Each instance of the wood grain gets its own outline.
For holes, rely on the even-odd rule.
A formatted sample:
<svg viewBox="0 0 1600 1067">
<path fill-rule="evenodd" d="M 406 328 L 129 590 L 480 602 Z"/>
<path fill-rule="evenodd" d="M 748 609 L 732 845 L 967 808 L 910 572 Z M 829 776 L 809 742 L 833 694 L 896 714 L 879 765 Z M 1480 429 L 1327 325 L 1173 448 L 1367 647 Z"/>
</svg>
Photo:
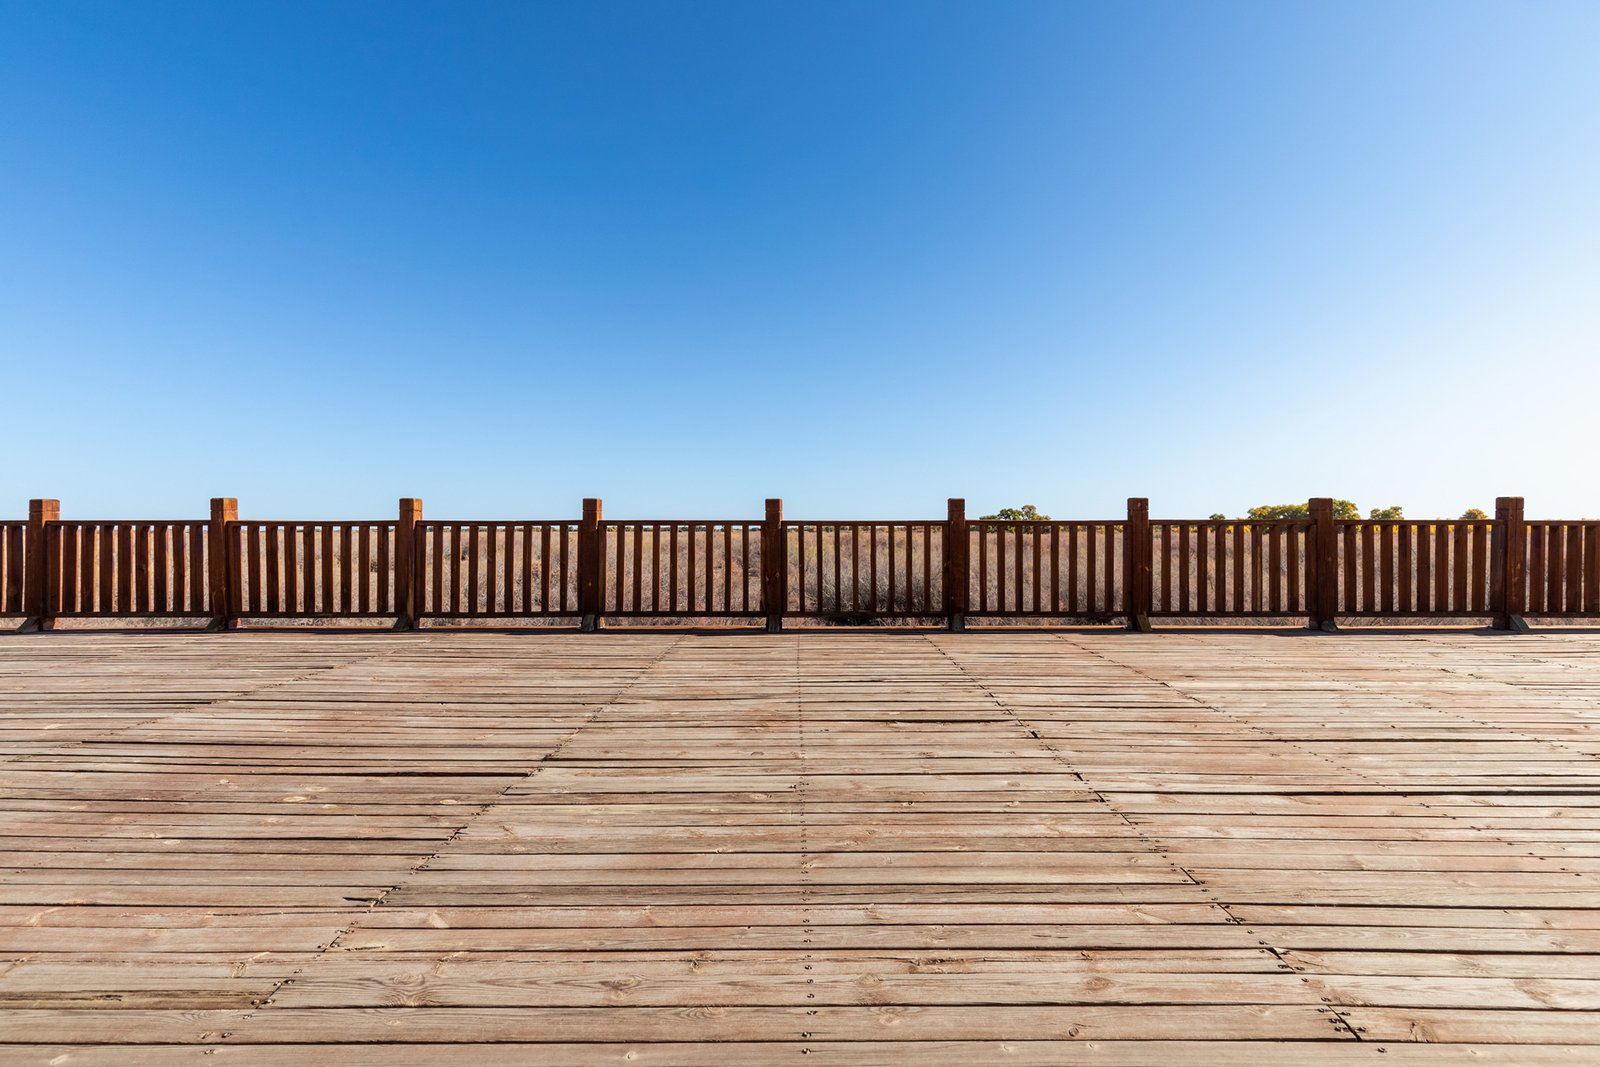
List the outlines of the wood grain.
<svg viewBox="0 0 1600 1067">
<path fill-rule="evenodd" d="M 1453 631 L 1340 637 L 1284 632 L 543 633 L 109 634 L 0 638 L 0 1058 L 9 1063 L 767 1063 L 822 1059 L 848 1063 L 1584 1063 L 1600 1059 L 1600 713 L 1600 635 L 1549 632 L 1532 641 Z M 504 540 L 493 573 L 516 574 Z"/>
</svg>

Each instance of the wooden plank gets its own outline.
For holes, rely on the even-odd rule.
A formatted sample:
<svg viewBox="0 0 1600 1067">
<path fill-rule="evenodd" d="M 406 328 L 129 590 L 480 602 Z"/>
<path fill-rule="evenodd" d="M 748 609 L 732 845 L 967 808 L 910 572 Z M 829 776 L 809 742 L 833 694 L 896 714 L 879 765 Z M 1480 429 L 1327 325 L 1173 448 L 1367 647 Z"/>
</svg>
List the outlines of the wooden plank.
<svg viewBox="0 0 1600 1067">
<path fill-rule="evenodd" d="M 1267 595 L 1266 609 L 1274 613 L 1282 613 L 1288 609 L 1284 594 L 1283 579 L 1285 545 L 1290 533 L 1290 528 L 1280 525 L 1269 529 L 1268 534 L 1270 541 L 1268 569 L 1270 577 Z"/>
<path fill-rule="evenodd" d="M 666 609 L 674 613 L 679 611 L 679 595 L 680 589 L 678 576 L 680 551 L 679 542 L 679 524 L 675 521 L 668 524 L 668 559 L 666 596 Z"/>
<path fill-rule="evenodd" d="M 81 531 L 76 524 L 54 527 L 58 545 L 59 577 L 54 579 L 58 589 L 56 600 L 57 610 L 63 613 L 80 611 L 80 587 L 78 559 L 79 551 L 78 547 Z"/>
<path fill-rule="evenodd" d="M 170 571 L 169 547 L 172 524 L 159 523 L 153 525 L 150 532 L 153 543 L 153 584 L 151 606 L 152 611 L 166 613 L 174 611 L 174 604 L 169 591 Z"/>
<path fill-rule="evenodd" d="M 592 1062 L 685 1049 L 683 1062 L 827 1055 L 848 1062 L 1275 1062 L 1286 1055 L 1320 1062 L 1346 1046 L 1386 1061 L 1414 1048 L 1446 1059 L 1535 1064 L 1542 1049 L 1582 1063 L 1600 1046 L 1600 805 L 1592 756 L 1600 634 L 1551 631 L 1515 642 L 1456 629 L 1310 639 L 1224 627 L 1150 638 L 1100 632 L 637 633 L 414 633 L 77 634 L 63 640 L 19 638 L 0 666 L 7 717 L 0 735 L 0 1025 L 17 1056 L 110 1063 L 182 1062 L 183 1057 L 435 1063 L 505 1059 Z"/>
<path fill-rule="evenodd" d="M 1013 536 L 1013 548 L 1012 591 L 1010 610 L 1014 612 L 1024 611 L 1023 595 L 1024 585 L 1024 526 L 1019 523 L 1010 528 Z M 1007 571 L 1001 566 L 1001 581 L 1005 578 Z"/>
<path fill-rule="evenodd" d="M 1583 529 L 1582 525 L 1577 523 L 1567 523 L 1567 535 L 1566 564 L 1564 578 L 1564 606 L 1566 611 L 1573 613 L 1582 611 L 1582 599 L 1583 589 L 1582 580 L 1585 567 Z"/>
<path fill-rule="evenodd" d="M 887 536 L 887 610 L 892 613 L 899 609 L 897 595 L 899 584 L 897 564 L 896 542 L 897 536 L 895 524 L 887 524 L 885 528 Z"/>
<path fill-rule="evenodd" d="M 517 609 L 524 614 L 533 614 L 544 609 L 544 600 L 534 600 L 533 555 L 533 523 L 522 523 L 520 540 L 522 552 L 522 597 L 517 602 Z M 622 540 L 622 525 L 616 528 L 616 551 L 618 555 L 618 565 L 616 569 L 616 597 L 618 609 L 624 608 L 622 601 Z M 544 571 L 544 557 L 539 557 L 539 571 Z M 637 576 L 633 587 L 638 588 Z"/>
<path fill-rule="evenodd" d="M 137 605 L 134 599 L 133 570 L 134 547 L 133 542 L 133 525 L 128 523 L 119 523 L 115 525 L 116 537 L 117 564 L 115 585 L 116 609 L 124 613 L 136 611 Z"/>
<path fill-rule="evenodd" d="M 265 584 L 265 611 L 274 615 L 283 614 L 282 591 L 282 548 L 281 543 L 284 532 L 282 525 L 277 523 L 263 524 L 263 534 L 265 541 L 266 571 Z"/>
<path fill-rule="evenodd" d="M 1472 566 L 1469 597 L 1473 611 L 1481 614 L 1488 613 L 1489 609 L 1487 586 L 1490 567 L 1488 537 L 1488 527 L 1480 523 L 1474 523 L 1471 530 L 1472 554 Z"/>
<path fill-rule="evenodd" d="M 1416 524 L 1408 523 L 1400 524 L 1398 538 L 1398 570 L 1399 574 L 1398 607 L 1401 612 L 1408 613 L 1413 610 L 1415 586 L 1414 574 L 1413 539 Z"/>
<path fill-rule="evenodd" d="M 501 524 L 489 523 L 483 526 L 484 546 L 484 610 L 488 615 L 502 612 L 502 592 L 507 584 L 502 576 L 499 544 Z M 380 561 L 379 572 L 380 576 L 386 572 Z M 380 551 L 383 544 L 380 531 Z"/>
<path fill-rule="evenodd" d="M 187 583 L 189 570 L 188 563 L 191 553 L 196 551 L 198 535 L 194 523 L 177 523 L 171 527 L 171 559 L 172 571 L 170 595 L 170 610 L 183 613 L 196 613 L 196 602 L 189 592 Z"/>
<path fill-rule="evenodd" d="M 98 609 L 104 613 L 111 613 L 117 610 L 117 562 L 115 560 L 115 544 L 117 544 L 117 526 L 106 523 L 94 523 L 94 535 L 99 542 L 99 592 Z"/>
<path fill-rule="evenodd" d="M 1257 612 L 1264 611 L 1263 593 L 1265 564 L 1263 556 L 1263 534 L 1260 524 L 1250 524 L 1248 529 L 1250 549 L 1250 588 L 1249 601 L 1251 610 Z"/>
<path fill-rule="evenodd" d="M 698 587 L 697 572 L 697 524 L 689 521 L 686 525 L 686 552 L 687 556 L 686 579 L 686 610 L 690 615 L 698 613 L 697 596 Z"/>
<path fill-rule="evenodd" d="M 284 607 L 287 614 L 304 614 L 305 610 L 302 604 L 300 594 L 301 554 L 300 549 L 305 533 L 306 527 L 300 524 L 284 524 L 283 529 L 283 566 L 285 587 L 284 598 Z"/>
<path fill-rule="evenodd" d="M 1430 527 L 1426 525 L 1419 525 L 1417 529 L 1417 546 L 1416 609 L 1425 612 L 1433 608 L 1433 577 L 1435 566 L 1432 559 L 1432 539 Z"/>
<path fill-rule="evenodd" d="M 1237 613 L 1243 610 L 1243 597 L 1245 573 L 1242 546 L 1242 525 L 1237 522 L 1217 529 L 1214 545 L 1215 556 L 1214 565 L 1217 583 L 1216 594 L 1217 609 L 1221 612 L 1231 611 Z M 1229 548 L 1230 540 L 1233 548 L 1230 558 Z"/>
<path fill-rule="evenodd" d="M 1179 613 L 1187 615 L 1191 610 L 1192 605 L 1191 594 L 1191 534 L 1192 524 L 1185 522 L 1176 524 L 1178 529 L 1177 564 L 1177 597 L 1175 605 Z M 1199 571 L 1203 578 L 1203 566 Z"/>
<path fill-rule="evenodd" d="M 1392 614 L 1395 609 L 1395 586 L 1396 582 L 1395 557 L 1395 523 L 1386 521 L 1381 525 L 1379 550 L 1381 566 L 1379 580 L 1381 588 L 1380 603 L 1383 614 Z"/>
<path fill-rule="evenodd" d="M 483 612 L 483 590 L 480 575 L 483 561 L 482 548 L 484 528 L 481 524 L 474 522 L 465 525 L 466 539 L 466 566 L 463 610 L 468 616 Z M 361 587 L 361 611 L 367 611 L 365 581 Z M 365 555 L 365 541 L 363 537 L 363 563 Z"/>
<path fill-rule="evenodd" d="M 374 536 L 376 553 L 374 578 L 375 590 L 374 610 L 380 614 L 404 614 L 402 602 L 404 591 L 411 578 L 408 567 L 400 561 L 397 542 L 399 537 L 398 526 L 385 522 L 374 527 Z"/>
<path fill-rule="evenodd" d="M 1584 523 L 1584 566 L 1582 610 L 1589 614 L 1600 614 L 1600 524 L 1592 523 Z"/>
<path fill-rule="evenodd" d="M 798 575 L 796 583 L 796 601 L 798 610 L 802 613 L 821 610 L 821 573 L 820 554 L 817 561 L 818 580 L 816 584 L 814 598 L 808 601 L 808 593 L 811 585 L 808 572 L 805 529 L 804 524 L 786 528 L 784 536 L 787 540 L 787 530 L 793 530 L 796 549 L 796 563 Z"/>
<path fill-rule="evenodd" d="M 267 607 L 263 575 L 264 571 L 262 556 L 265 550 L 266 531 L 260 523 L 246 523 L 241 526 L 247 552 L 245 560 L 246 572 L 244 579 L 249 598 L 245 601 L 245 610 L 258 613 L 266 611 Z M 120 555 L 121 548 L 119 544 L 118 549 Z"/>
<path fill-rule="evenodd" d="M 1375 543 L 1375 524 L 1369 522 L 1361 524 L 1360 530 L 1359 567 L 1361 578 L 1361 609 L 1362 613 L 1375 614 L 1380 610 L 1380 603 L 1377 596 L 1377 581 L 1380 569 L 1380 564 Z"/>
<path fill-rule="evenodd" d="M 1085 581 L 1087 606 L 1090 613 L 1096 613 L 1101 610 L 1099 602 L 1103 599 L 1108 609 L 1111 597 L 1109 589 L 1105 590 L 1102 598 L 1098 577 L 1100 555 L 1107 547 L 1109 540 L 1109 532 L 1104 524 L 1089 524 L 1086 528 L 1086 576 Z M 1109 579 L 1105 584 L 1110 585 Z"/>
<path fill-rule="evenodd" d="M 1460 562 L 1452 557 L 1450 534 L 1451 524 L 1441 522 L 1435 525 L 1435 547 L 1433 563 L 1435 583 L 1432 610 L 1439 614 L 1448 614 L 1452 609 L 1459 610 L 1460 606 L 1459 600 L 1452 602 L 1450 576 Z"/>
<path fill-rule="evenodd" d="M 869 599 L 869 610 L 876 612 L 880 610 L 878 575 L 879 547 L 879 525 L 874 523 L 864 525 L 868 536 L 869 575 L 868 579 Z"/>
</svg>

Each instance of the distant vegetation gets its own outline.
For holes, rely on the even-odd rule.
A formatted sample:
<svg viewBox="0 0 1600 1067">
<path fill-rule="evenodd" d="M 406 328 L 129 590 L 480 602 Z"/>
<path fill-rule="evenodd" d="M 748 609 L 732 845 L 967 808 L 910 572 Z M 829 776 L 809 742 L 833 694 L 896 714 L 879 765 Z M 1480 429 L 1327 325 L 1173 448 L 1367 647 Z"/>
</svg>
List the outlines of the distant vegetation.
<svg viewBox="0 0 1600 1067">
<path fill-rule="evenodd" d="M 1270 520 L 1309 518 L 1309 502 L 1297 504 L 1264 505 L 1249 508 L 1244 519 L 1261 521 Z M 1017 508 L 1003 508 L 992 514 L 980 516 L 980 520 L 1007 521 L 1049 521 L 1051 516 L 1040 513 L 1035 505 L 1027 504 Z M 1403 506 L 1398 505 L 1370 509 L 1367 515 L 1368 521 L 1401 521 L 1405 519 Z M 1353 520 L 1361 518 L 1360 510 L 1352 500 L 1334 499 L 1332 511 L 1335 519 Z M 1460 520 L 1486 520 L 1490 517 L 1482 508 L 1467 508 L 1460 516 Z M 1221 513 L 1211 513 L 1209 521 L 1228 521 L 1229 517 Z"/>
<path fill-rule="evenodd" d="M 1301 519 L 1309 517 L 1309 502 L 1298 504 L 1264 505 L 1248 509 L 1247 518 L 1256 520 Z M 1337 519 L 1359 519 L 1359 510 L 1351 500 L 1334 499 L 1333 504 L 1333 516 Z"/>
<path fill-rule="evenodd" d="M 1309 502 L 1302 504 L 1264 505 L 1248 509 L 1246 518 L 1254 520 L 1289 519 L 1309 518 Z M 1367 518 L 1374 521 L 1400 521 L 1404 519 L 1404 508 L 1398 505 L 1370 509 Z M 1360 519 L 1360 510 L 1351 500 L 1335 499 L 1333 503 L 1333 518 L 1338 519 Z M 1488 515 L 1480 508 L 1468 508 L 1461 516 L 1461 520 L 1488 519 Z M 1225 518 L 1219 514 L 1212 514 L 1211 519 L 1218 520 Z"/>
<path fill-rule="evenodd" d="M 1018 508 L 1001 508 L 997 513 L 981 516 L 979 520 L 1016 521 L 1050 521 L 1050 516 L 1040 513 L 1034 504 L 1026 504 Z"/>
</svg>

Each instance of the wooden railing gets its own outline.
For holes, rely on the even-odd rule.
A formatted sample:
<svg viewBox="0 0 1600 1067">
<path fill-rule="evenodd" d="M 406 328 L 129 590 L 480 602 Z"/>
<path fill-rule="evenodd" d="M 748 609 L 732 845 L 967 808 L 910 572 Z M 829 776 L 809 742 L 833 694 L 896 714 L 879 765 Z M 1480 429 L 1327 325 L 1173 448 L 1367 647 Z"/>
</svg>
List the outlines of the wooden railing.
<svg viewBox="0 0 1600 1067">
<path fill-rule="evenodd" d="M 26 564 L 25 546 L 28 532 L 28 522 L 0 522 L 0 615 L 21 615 L 26 613 L 25 600 L 25 586 Z"/>
<path fill-rule="evenodd" d="M 99 617 L 205 614 L 210 611 L 207 585 L 209 540 L 206 521 L 159 520 L 153 521 L 109 522 L 56 521 L 47 526 L 45 568 L 55 616 Z"/>
<path fill-rule="evenodd" d="M 228 571 L 233 615 L 241 618 L 295 616 L 355 617 L 394 615 L 396 611 L 393 553 L 395 522 L 234 522 L 228 526 Z"/>
<path fill-rule="evenodd" d="M 1528 523 L 1525 539 L 1524 580 L 1517 592 L 1523 598 L 1524 614 L 1538 616 L 1580 616 L 1600 613 L 1600 522 L 1590 521 Z"/>
<path fill-rule="evenodd" d="M 1144 499 L 1133 498 L 1124 519 L 1057 521 L 967 520 L 963 501 L 952 498 L 945 520 L 783 520 L 781 500 L 769 500 L 763 519 L 604 521 L 599 500 L 586 500 L 578 520 L 423 521 L 420 500 L 402 499 L 397 520 L 328 522 L 240 521 L 232 498 L 213 499 L 210 520 L 62 521 L 55 500 L 32 500 L 27 521 L 0 522 L 0 613 L 24 616 L 26 627 L 50 628 L 56 618 L 192 617 L 223 628 L 247 620 L 297 617 L 387 619 L 404 628 L 423 620 L 572 620 L 591 630 L 605 617 L 674 620 L 763 617 L 773 631 L 789 619 L 851 623 L 890 618 L 943 620 L 956 630 L 977 619 L 1123 620 L 1141 630 L 1154 618 L 1304 618 L 1314 627 L 1332 628 L 1338 618 L 1487 618 L 1502 628 L 1522 628 L 1523 616 L 1600 617 L 1600 521 L 1526 521 L 1521 498 L 1500 498 L 1494 520 L 1335 520 L 1329 498 L 1313 499 L 1308 518 L 1269 521 L 1151 519 Z"/>
<path fill-rule="evenodd" d="M 1126 524 L 1122 520 L 1073 522 L 976 520 L 969 523 L 967 556 L 971 563 L 966 613 L 972 616 L 1066 616 L 1101 619 L 1126 612 L 1126 586 L 1120 563 L 1127 540 Z"/>
<path fill-rule="evenodd" d="M 1152 524 L 1154 560 L 1151 616 L 1283 617 L 1310 613 L 1310 551 L 1314 535 L 1313 525 L 1305 520 L 1173 522 L 1164 520 Z"/>
<path fill-rule="evenodd" d="M 787 571 L 781 613 L 785 616 L 835 618 L 926 617 L 944 615 L 944 523 L 937 521 L 878 522 L 845 520 L 786 522 L 781 526 L 782 548 Z"/>
<path fill-rule="evenodd" d="M 1490 550 L 1494 521 L 1438 520 L 1432 522 L 1344 520 L 1338 522 L 1340 590 L 1338 613 L 1353 616 L 1388 616 L 1486 615 L 1492 612 L 1490 592 L 1493 569 Z"/>
<path fill-rule="evenodd" d="M 607 563 L 607 579 L 603 584 L 602 613 L 613 616 L 670 618 L 755 616 L 765 613 L 761 602 L 762 522 L 745 520 L 648 521 L 604 522 L 602 559 Z"/>
<path fill-rule="evenodd" d="M 579 523 L 567 521 L 418 522 L 413 527 L 414 562 L 411 572 L 416 606 L 412 617 L 511 618 L 522 616 L 569 616 L 578 614 L 577 550 Z"/>
</svg>

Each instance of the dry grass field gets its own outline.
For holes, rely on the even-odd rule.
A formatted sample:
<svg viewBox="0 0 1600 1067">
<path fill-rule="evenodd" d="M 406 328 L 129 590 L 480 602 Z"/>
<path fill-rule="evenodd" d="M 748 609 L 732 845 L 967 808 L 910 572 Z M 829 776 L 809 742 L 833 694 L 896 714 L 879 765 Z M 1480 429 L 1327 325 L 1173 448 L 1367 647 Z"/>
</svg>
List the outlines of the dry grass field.
<svg viewBox="0 0 1600 1067">
<path fill-rule="evenodd" d="M 804 1062 L 955 1064 L 1600 1063 L 1600 638 L 1589 634 L 1167 632 L 496 634 L 46 634 L 1 639 L 0 1062 L 11 1064 L 667 1064 Z"/>
</svg>

